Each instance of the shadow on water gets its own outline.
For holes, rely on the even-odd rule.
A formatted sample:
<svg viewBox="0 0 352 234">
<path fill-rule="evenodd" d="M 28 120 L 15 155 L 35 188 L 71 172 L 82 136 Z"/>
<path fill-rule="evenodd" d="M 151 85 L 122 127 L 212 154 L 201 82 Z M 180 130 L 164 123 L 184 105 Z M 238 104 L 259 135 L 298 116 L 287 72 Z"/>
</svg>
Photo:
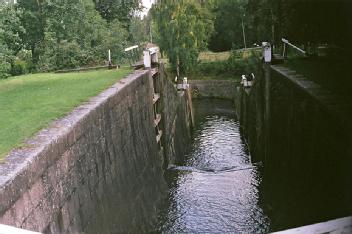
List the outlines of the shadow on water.
<svg viewBox="0 0 352 234">
<path fill-rule="evenodd" d="M 169 195 L 159 214 L 159 219 L 154 232 L 159 233 L 263 233 L 269 231 L 270 221 L 261 208 L 259 196 L 260 172 L 261 163 L 252 164 L 247 146 L 241 135 L 239 124 L 235 116 L 232 102 L 221 100 L 195 100 L 194 104 L 196 115 L 196 124 L 193 134 L 193 141 L 188 153 L 174 165 L 170 165 L 166 173 L 169 186 Z"/>
<path fill-rule="evenodd" d="M 281 170 L 273 164 L 252 163 L 248 148 L 236 117 L 232 102 L 214 99 L 210 100 L 194 100 L 196 123 L 193 133 L 193 140 L 187 154 L 174 165 L 170 165 L 165 175 L 169 188 L 168 196 L 159 212 L 158 221 L 152 233 L 264 233 L 282 230 L 329 220 L 350 215 L 351 211 L 351 205 L 348 186 L 341 186 L 325 169 L 321 171 L 304 161 L 297 163 L 297 173 Z M 289 160 L 282 151 L 274 152 L 281 148 L 282 141 L 271 145 L 272 149 L 273 158 L 282 157 L 282 161 Z"/>
</svg>

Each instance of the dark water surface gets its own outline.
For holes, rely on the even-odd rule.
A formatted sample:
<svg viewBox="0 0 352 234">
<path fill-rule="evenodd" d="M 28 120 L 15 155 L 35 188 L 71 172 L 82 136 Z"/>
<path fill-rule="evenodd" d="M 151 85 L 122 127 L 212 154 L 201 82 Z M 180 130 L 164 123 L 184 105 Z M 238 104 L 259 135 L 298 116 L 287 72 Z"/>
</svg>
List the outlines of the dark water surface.
<svg viewBox="0 0 352 234">
<path fill-rule="evenodd" d="M 205 100 L 194 100 L 194 105 L 196 116 L 196 126 L 193 132 L 193 141 L 187 155 L 166 170 L 166 179 L 169 186 L 168 197 L 159 213 L 158 221 L 154 228 L 152 233 L 265 233 L 293 228 L 326 221 L 351 215 L 352 209 L 352 194 L 349 173 L 334 169 L 334 154 L 330 160 L 331 168 L 327 170 L 321 168 L 322 162 L 316 154 L 312 155 L 309 150 L 303 155 L 307 160 L 296 163 L 295 171 L 282 172 L 278 166 L 264 165 L 259 162 L 253 163 L 236 117 L 232 103 L 224 100 Z M 269 156 L 285 163 L 295 160 L 278 150 L 285 140 L 271 145 L 272 150 Z M 311 164 L 309 160 L 315 160 L 316 164 Z M 337 174 L 336 178 L 331 175 Z"/>
<path fill-rule="evenodd" d="M 160 233 L 264 233 L 270 230 L 270 220 L 263 211 L 259 199 L 259 187 L 261 182 L 260 165 L 251 163 L 251 159 L 245 142 L 241 135 L 239 125 L 231 102 L 220 100 L 204 100 L 194 102 L 196 113 L 196 126 L 194 130 L 194 139 L 188 154 L 175 165 L 171 165 L 166 174 L 169 185 L 169 194 L 168 198 L 159 214 L 159 218 L 155 232 Z"/>
</svg>

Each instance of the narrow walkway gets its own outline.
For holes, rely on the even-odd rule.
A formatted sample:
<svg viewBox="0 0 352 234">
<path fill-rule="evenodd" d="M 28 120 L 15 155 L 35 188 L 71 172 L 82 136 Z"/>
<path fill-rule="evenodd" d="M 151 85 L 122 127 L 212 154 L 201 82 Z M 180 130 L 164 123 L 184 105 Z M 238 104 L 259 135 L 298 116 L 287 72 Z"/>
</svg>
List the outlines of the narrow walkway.
<svg viewBox="0 0 352 234">
<path fill-rule="evenodd" d="M 350 118 L 352 115 L 352 104 L 347 100 L 337 94 L 335 94 L 316 83 L 310 80 L 304 76 L 282 65 L 272 65 L 273 70 L 278 73 L 285 76 L 294 84 L 303 90 L 311 96 L 320 103 L 322 107 L 326 109 L 331 113 L 346 126 L 350 130 L 352 130 L 352 126 L 350 123 Z"/>
</svg>

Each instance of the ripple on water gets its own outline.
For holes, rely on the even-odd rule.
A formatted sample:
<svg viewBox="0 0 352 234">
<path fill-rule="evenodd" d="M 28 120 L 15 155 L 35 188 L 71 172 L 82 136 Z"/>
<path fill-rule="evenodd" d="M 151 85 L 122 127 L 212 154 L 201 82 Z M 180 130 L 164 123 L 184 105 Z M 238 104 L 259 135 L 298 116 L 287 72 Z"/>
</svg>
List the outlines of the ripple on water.
<svg viewBox="0 0 352 234">
<path fill-rule="evenodd" d="M 266 233 L 269 229 L 269 221 L 259 204 L 258 187 L 260 183 L 260 175 L 257 168 L 251 164 L 246 145 L 241 137 L 239 125 L 232 112 L 223 107 L 216 110 L 226 110 L 224 115 L 218 113 L 206 115 L 198 121 L 198 125 L 194 131 L 194 140 L 190 151 L 182 165 L 176 165 L 185 170 L 169 171 L 172 180 L 169 192 L 169 200 L 160 214 L 157 232 L 166 233 Z"/>
</svg>

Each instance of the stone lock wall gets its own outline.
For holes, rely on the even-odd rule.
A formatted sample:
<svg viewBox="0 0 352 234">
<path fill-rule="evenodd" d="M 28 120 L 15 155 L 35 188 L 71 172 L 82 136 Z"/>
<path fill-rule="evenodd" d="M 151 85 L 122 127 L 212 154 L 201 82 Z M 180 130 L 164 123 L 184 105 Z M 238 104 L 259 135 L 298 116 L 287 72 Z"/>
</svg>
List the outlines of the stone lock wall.
<svg viewBox="0 0 352 234">
<path fill-rule="evenodd" d="M 166 184 L 163 177 L 163 156 L 156 141 L 154 125 L 153 100 L 153 87 L 151 73 L 147 71 L 137 71 L 133 74 L 122 80 L 87 103 L 77 108 L 66 117 L 57 121 L 27 142 L 27 147 L 13 151 L 0 166 L 0 223 L 11 225 L 22 228 L 47 233 L 76 233 L 80 232 L 91 233 L 145 233 L 155 220 L 157 206 L 166 193 Z M 185 111 L 190 107 L 184 106 L 185 98 L 169 87 L 167 80 L 163 99 L 165 104 L 163 108 L 165 139 L 163 145 L 177 148 L 177 141 L 173 138 L 181 135 L 189 135 L 187 124 L 181 116 L 186 116 Z M 170 133 L 176 118 L 180 121 L 181 132 L 177 134 Z M 168 154 L 173 152 L 167 150 Z"/>
<path fill-rule="evenodd" d="M 236 91 L 236 86 L 238 86 L 239 82 L 228 80 L 189 80 L 189 82 L 193 99 L 194 98 L 218 98 L 234 100 Z"/>
<path fill-rule="evenodd" d="M 188 148 L 189 143 L 191 140 L 191 132 L 194 122 L 193 117 L 192 102 L 192 98 L 190 94 L 190 90 L 181 91 L 177 91 L 176 85 L 171 82 L 164 71 L 163 67 L 161 67 L 160 72 L 160 77 L 163 82 L 162 94 L 164 133 L 163 142 L 165 153 L 166 161 L 165 166 L 168 166 L 170 164 L 174 164 L 183 157 Z"/>
<path fill-rule="evenodd" d="M 318 85 L 297 74 L 293 71 L 278 65 L 270 66 L 265 65 L 262 73 L 256 80 L 254 86 L 248 89 L 239 86 L 236 96 L 236 107 L 238 116 L 248 139 L 251 150 L 256 156 L 259 154 L 258 160 L 264 160 L 271 161 L 270 165 L 276 164 L 280 169 L 282 166 L 296 168 L 295 164 L 300 165 L 304 160 L 307 164 L 307 155 L 318 155 L 321 160 L 320 166 L 325 163 L 329 164 L 333 159 L 332 155 L 339 155 L 341 161 L 348 160 L 351 153 L 349 146 L 351 141 L 351 133 L 350 135 L 351 124 L 346 120 L 349 118 L 348 112 L 344 113 L 340 108 L 339 101 L 326 90 Z M 289 163 L 282 158 L 279 154 L 288 156 L 292 155 L 292 159 Z M 280 157 L 273 159 L 274 155 Z M 348 108 L 343 104 L 343 108 Z"/>
<path fill-rule="evenodd" d="M 344 99 L 340 99 L 325 89 L 281 65 L 264 64 L 263 73 L 257 76 L 254 86 L 250 88 L 239 87 L 236 96 L 236 110 L 251 152 L 252 161 L 263 162 L 263 186 L 268 188 L 262 199 L 270 196 L 270 201 L 279 201 L 285 199 L 286 203 L 298 202 L 284 196 L 285 191 L 289 190 L 296 195 L 290 198 L 296 197 L 299 202 L 306 202 L 307 210 L 314 210 L 314 212 L 302 212 L 302 215 L 294 216 L 294 212 L 281 215 L 286 218 L 296 218 L 297 223 L 303 223 L 307 220 L 318 222 L 323 218 L 332 219 L 349 215 L 352 210 L 351 202 L 352 192 L 352 174 L 349 169 L 352 162 L 352 153 L 351 148 L 352 142 L 351 125 L 349 119 L 351 109 Z M 271 209 L 282 209 L 279 202 L 271 204 Z M 326 204 L 321 204 L 322 199 Z M 317 195 L 320 199 L 314 199 Z"/>
</svg>

